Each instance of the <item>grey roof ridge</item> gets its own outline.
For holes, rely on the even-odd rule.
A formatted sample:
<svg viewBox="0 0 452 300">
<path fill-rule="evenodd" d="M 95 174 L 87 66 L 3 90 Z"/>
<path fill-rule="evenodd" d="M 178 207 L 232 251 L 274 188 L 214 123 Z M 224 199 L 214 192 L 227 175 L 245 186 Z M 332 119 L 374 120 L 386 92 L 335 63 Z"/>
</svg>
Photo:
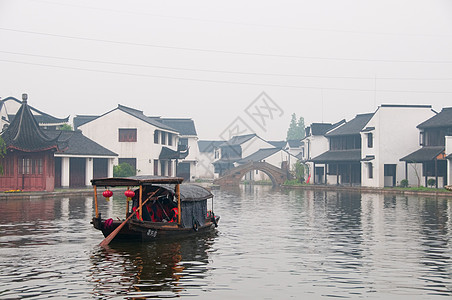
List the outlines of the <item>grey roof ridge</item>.
<svg viewBox="0 0 452 300">
<path fill-rule="evenodd" d="M 158 128 L 172 131 L 176 133 L 180 133 L 177 130 L 152 119 L 152 117 L 147 117 L 149 116 L 144 115 L 143 111 L 142 111 L 132 108 L 119 104 L 118 105 L 118 106 L 98 116 L 93 116 L 92 115 L 93 119 L 80 125 L 81 126 L 91 122 L 112 112 L 119 109 L 120 110 L 130 115 Z M 132 111 L 136 112 L 137 113 L 132 113 Z"/>
</svg>

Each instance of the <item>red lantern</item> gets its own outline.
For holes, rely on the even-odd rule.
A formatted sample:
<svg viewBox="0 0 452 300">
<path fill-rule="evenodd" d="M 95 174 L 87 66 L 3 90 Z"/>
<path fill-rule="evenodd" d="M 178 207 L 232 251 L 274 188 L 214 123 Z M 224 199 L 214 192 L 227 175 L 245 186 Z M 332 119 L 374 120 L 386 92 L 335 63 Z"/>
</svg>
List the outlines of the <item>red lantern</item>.
<svg viewBox="0 0 452 300">
<path fill-rule="evenodd" d="M 124 193 L 127 198 L 127 201 L 130 201 L 132 197 L 136 196 L 135 195 L 135 192 L 129 189 L 124 192 L 126 193 Z"/>
<path fill-rule="evenodd" d="M 103 193 L 103 195 L 106 199 L 108 201 L 111 199 L 109 198 L 113 196 L 113 192 L 107 189 L 107 191 L 106 189 Z"/>
</svg>

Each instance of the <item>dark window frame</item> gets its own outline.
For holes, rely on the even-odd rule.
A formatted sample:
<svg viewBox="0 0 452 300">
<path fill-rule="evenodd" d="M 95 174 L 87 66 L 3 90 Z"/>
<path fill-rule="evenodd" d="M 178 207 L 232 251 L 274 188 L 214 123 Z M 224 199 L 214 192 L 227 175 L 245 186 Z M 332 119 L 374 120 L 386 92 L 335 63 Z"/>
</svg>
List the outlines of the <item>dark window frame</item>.
<svg viewBox="0 0 452 300">
<path fill-rule="evenodd" d="M 159 140 L 160 132 L 159 130 L 155 130 L 154 133 L 154 144 L 159 144 Z"/>
<path fill-rule="evenodd" d="M 119 128 L 118 131 L 118 141 L 121 142 L 137 142 L 137 129 L 135 128 Z"/>
<path fill-rule="evenodd" d="M 367 147 L 369 148 L 373 148 L 373 133 L 369 132 L 368 134 L 367 132 Z"/>
</svg>

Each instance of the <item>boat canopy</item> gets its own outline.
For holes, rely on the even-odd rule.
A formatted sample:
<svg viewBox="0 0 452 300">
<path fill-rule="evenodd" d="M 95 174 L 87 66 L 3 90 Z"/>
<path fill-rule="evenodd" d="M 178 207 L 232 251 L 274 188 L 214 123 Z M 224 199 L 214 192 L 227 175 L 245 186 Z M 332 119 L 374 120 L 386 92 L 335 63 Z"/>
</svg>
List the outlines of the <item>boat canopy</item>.
<svg viewBox="0 0 452 300">
<path fill-rule="evenodd" d="M 136 176 L 121 178 L 114 177 L 108 178 L 92 179 L 91 182 L 93 186 L 103 186 L 107 187 L 126 186 L 134 186 L 160 184 L 180 184 L 184 179 L 180 177 L 153 176 L 149 175 L 144 175 L 140 176 Z"/>
<path fill-rule="evenodd" d="M 182 202 L 194 202 L 199 201 L 206 200 L 210 198 L 213 198 L 213 194 L 208 190 L 201 186 L 193 184 L 180 184 L 180 198 Z M 156 184 L 151 187 L 147 187 L 147 190 L 153 191 L 159 188 L 170 191 L 174 196 L 175 192 L 175 186 L 166 184 Z"/>
</svg>

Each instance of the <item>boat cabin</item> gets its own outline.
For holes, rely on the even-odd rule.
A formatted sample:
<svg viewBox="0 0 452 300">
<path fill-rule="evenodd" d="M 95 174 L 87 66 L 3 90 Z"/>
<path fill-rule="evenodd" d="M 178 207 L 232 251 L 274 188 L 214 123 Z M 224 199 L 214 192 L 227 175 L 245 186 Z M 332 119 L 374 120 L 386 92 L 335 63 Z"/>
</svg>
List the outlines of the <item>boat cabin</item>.
<svg viewBox="0 0 452 300">
<path fill-rule="evenodd" d="M 200 186 L 192 184 L 182 184 L 183 178 L 175 177 L 151 176 L 135 176 L 126 178 L 115 178 L 93 179 L 95 206 L 95 216 L 92 222 L 95 228 L 101 230 L 106 237 L 123 223 L 127 225 L 122 228 L 115 239 L 134 239 L 149 240 L 160 237 L 192 233 L 209 230 L 217 226 L 219 219 L 213 212 L 213 196 L 210 191 Z M 102 218 L 98 208 L 98 199 L 99 187 L 104 189 L 102 195 L 107 198 L 111 197 L 113 193 L 109 188 L 124 187 L 124 193 L 127 198 L 125 221 Z M 207 200 L 212 200 L 211 210 L 208 210 Z"/>
</svg>

